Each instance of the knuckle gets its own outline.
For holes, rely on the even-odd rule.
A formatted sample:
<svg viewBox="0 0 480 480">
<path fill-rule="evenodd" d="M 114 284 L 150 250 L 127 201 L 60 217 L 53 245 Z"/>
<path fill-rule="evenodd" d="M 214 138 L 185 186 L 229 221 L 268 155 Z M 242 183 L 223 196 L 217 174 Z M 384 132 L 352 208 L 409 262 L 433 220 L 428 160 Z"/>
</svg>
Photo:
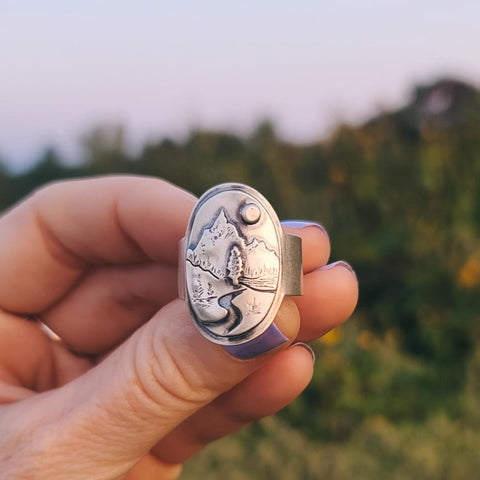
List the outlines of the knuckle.
<svg viewBox="0 0 480 480">
<path fill-rule="evenodd" d="M 203 384 L 199 376 L 195 374 L 195 368 L 179 360 L 167 340 L 160 338 L 155 339 L 154 335 L 151 335 L 150 329 L 145 329 L 145 334 L 138 343 L 134 362 L 135 376 L 138 381 L 137 386 L 141 396 L 159 413 L 159 407 L 168 415 L 194 410 L 209 402 L 215 395 L 211 388 Z"/>
</svg>

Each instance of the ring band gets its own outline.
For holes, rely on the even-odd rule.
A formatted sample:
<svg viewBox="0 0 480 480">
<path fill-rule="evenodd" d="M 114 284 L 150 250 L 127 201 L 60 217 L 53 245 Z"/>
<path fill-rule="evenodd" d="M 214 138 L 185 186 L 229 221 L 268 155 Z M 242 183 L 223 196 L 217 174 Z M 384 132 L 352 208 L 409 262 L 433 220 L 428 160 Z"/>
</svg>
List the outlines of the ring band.
<svg viewBox="0 0 480 480">
<path fill-rule="evenodd" d="M 179 296 L 187 300 L 194 321 L 201 334 L 210 341 L 224 346 L 231 354 L 240 358 L 250 358 L 288 341 L 273 322 L 284 296 L 302 294 L 302 273 L 301 238 L 284 232 L 273 208 L 261 194 L 249 186 L 231 183 L 215 186 L 202 195 L 192 213 L 184 239 L 180 242 L 179 255 Z"/>
<path fill-rule="evenodd" d="M 60 336 L 56 333 L 45 323 L 43 321 L 39 315 L 35 314 L 29 314 L 31 315 L 26 315 L 25 318 L 36 323 L 45 336 L 49 338 L 51 340 L 55 342 L 58 342 L 63 344 L 63 341 Z"/>
</svg>

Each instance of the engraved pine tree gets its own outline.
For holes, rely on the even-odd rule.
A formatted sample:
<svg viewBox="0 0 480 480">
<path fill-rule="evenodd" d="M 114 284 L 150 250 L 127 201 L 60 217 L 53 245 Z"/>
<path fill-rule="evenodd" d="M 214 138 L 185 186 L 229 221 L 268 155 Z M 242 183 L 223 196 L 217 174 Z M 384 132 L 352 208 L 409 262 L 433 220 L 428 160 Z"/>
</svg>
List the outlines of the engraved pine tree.
<svg viewBox="0 0 480 480">
<path fill-rule="evenodd" d="M 198 275 L 195 275 L 196 281 L 193 287 L 193 299 L 196 300 L 201 300 L 203 296 L 204 292 L 204 289 L 201 281 L 201 277 L 200 274 L 196 274 Z"/>
<path fill-rule="evenodd" d="M 228 276 L 232 281 L 233 285 L 238 286 L 239 284 L 239 279 L 243 273 L 243 262 L 239 248 L 237 246 L 233 246 L 230 252 L 229 258 L 227 264 Z"/>
</svg>

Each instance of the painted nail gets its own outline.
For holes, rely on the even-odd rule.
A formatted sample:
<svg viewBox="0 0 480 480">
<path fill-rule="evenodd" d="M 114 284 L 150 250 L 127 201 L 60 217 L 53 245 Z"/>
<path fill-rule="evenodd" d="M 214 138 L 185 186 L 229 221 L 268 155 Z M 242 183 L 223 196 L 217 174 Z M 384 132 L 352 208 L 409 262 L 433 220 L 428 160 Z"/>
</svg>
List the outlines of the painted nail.
<svg viewBox="0 0 480 480">
<path fill-rule="evenodd" d="M 288 348 L 293 348 L 298 346 L 303 348 L 309 352 L 312 358 L 312 362 L 315 363 L 316 358 L 315 354 L 313 350 L 308 344 L 300 342 L 298 342 L 293 344 Z"/>
<path fill-rule="evenodd" d="M 294 228 L 298 228 L 315 227 L 321 230 L 323 234 L 329 237 L 328 233 L 325 228 L 321 225 L 317 223 L 309 221 L 299 220 L 287 220 L 280 222 L 285 226 Z"/>
<path fill-rule="evenodd" d="M 288 339 L 273 322 L 264 333 L 258 337 L 246 343 L 233 346 L 226 346 L 225 349 L 233 356 L 240 359 L 250 359 L 265 353 L 287 342 Z"/>
<path fill-rule="evenodd" d="M 328 270 L 332 269 L 336 267 L 341 267 L 346 269 L 351 273 L 352 273 L 356 280 L 357 278 L 355 271 L 351 266 L 351 265 L 346 262 L 342 260 L 321 267 L 321 270 Z"/>
</svg>

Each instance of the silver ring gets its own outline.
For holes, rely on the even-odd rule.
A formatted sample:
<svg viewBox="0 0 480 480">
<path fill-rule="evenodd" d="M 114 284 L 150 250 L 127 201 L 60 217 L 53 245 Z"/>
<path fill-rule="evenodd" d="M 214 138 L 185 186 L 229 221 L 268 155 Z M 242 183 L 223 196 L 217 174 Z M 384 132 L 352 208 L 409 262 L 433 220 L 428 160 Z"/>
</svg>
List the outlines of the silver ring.
<svg viewBox="0 0 480 480">
<path fill-rule="evenodd" d="M 36 322 L 41 331 L 51 340 L 55 342 L 62 343 L 63 345 L 63 341 L 60 336 L 53 331 L 46 323 L 44 323 L 40 316 L 36 314 L 26 315 L 26 319 Z"/>
<path fill-rule="evenodd" d="M 227 183 L 213 187 L 201 196 L 191 215 L 185 236 L 180 243 L 179 254 L 179 296 L 187 301 L 194 321 L 201 334 L 210 341 L 225 346 L 235 346 L 251 342 L 264 334 L 272 324 L 285 295 L 302 295 L 302 269 L 301 238 L 284 232 L 275 211 L 266 199 L 254 189 L 243 184 Z"/>
</svg>

